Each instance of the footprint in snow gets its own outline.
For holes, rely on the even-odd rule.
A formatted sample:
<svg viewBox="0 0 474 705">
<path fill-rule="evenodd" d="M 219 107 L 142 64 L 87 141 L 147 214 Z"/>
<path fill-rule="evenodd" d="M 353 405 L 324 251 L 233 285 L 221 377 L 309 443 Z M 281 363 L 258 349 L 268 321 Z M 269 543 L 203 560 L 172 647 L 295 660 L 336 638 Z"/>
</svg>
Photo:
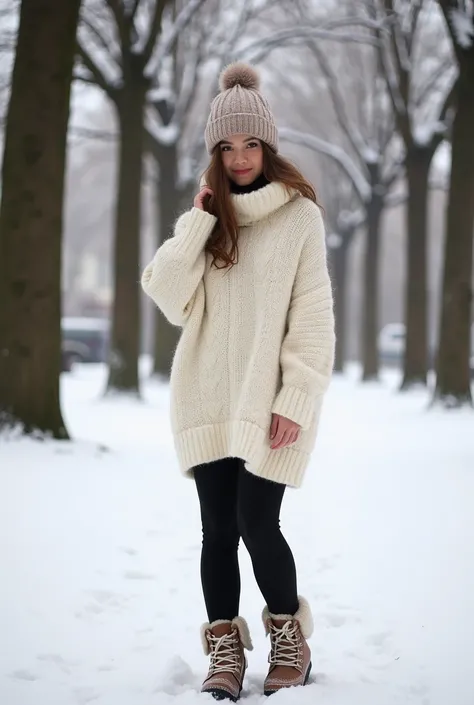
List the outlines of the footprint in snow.
<svg viewBox="0 0 474 705">
<path fill-rule="evenodd" d="M 98 699 L 101 695 L 97 691 L 90 687 L 78 687 L 73 690 L 76 700 L 80 705 L 87 705 L 87 703 L 91 702 Z"/>
<path fill-rule="evenodd" d="M 124 546 L 120 546 L 119 548 L 118 546 L 118 550 L 130 556 L 137 556 L 139 551 L 132 547 Z"/>
<path fill-rule="evenodd" d="M 78 664 L 72 662 L 68 662 L 59 655 L 57 654 L 41 654 L 37 655 L 37 661 L 47 662 L 56 665 L 59 669 L 65 673 L 70 674 L 72 669 L 70 668 Z"/>
<path fill-rule="evenodd" d="M 131 580 L 155 580 L 156 576 L 155 575 L 135 570 L 128 570 L 123 573 L 123 578 Z"/>
<path fill-rule="evenodd" d="M 160 681 L 154 689 L 155 693 L 163 692 L 169 695 L 177 695 L 194 690 L 200 693 L 201 686 L 201 682 L 197 675 L 192 670 L 188 664 L 180 656 L 175 656 L 166 663 Z"/>
<path fill-rule="evenodd" d="M 39 680 L 39 676 L 25 669 L 18 669 L 9 674 L 11 678 L 18 680 L 28 681 L 33 682 Z"/>
</svg>

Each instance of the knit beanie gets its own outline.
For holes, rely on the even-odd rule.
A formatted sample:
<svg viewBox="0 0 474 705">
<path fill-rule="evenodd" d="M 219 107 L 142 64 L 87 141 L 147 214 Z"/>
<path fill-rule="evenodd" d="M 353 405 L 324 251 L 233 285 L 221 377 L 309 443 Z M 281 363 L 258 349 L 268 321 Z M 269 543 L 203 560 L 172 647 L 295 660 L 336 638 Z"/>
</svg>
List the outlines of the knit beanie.
<svg viewBox="0 0 474 705">
<path fill-rule="evenodd" d="M 253 67 L 244 63 L 237 62 L 229 65 L 221 74 L 219 83 L 221 91 L 213 100 L 205 132 L 205 140 L 209 155 L 219 142 L 235 134 L 247 134 L 262 140 L 276 152 L 278 151 L 278 134 L 274 119 L 268 102 L 259 91 L 260 82 L 258 73 Z"/>
</svg>

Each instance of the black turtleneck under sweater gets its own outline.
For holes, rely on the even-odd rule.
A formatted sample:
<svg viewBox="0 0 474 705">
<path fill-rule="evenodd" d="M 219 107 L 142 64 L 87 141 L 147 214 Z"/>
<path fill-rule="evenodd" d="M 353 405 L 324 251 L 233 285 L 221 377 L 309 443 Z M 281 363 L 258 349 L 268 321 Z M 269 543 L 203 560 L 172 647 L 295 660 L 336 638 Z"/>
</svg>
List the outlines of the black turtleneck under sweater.
<svg viewBox="0 0 474 705">
<path fill-rule="evenodd" d="M 231 193 L 236 194 L 246 194 L 260 189 L 266 186 L 270 183 L 263 173 L 255 180 L 251 184 L 245 185 L 239 185 L 234 182 L 230 179 L 230 187 Z"/>
</svg>

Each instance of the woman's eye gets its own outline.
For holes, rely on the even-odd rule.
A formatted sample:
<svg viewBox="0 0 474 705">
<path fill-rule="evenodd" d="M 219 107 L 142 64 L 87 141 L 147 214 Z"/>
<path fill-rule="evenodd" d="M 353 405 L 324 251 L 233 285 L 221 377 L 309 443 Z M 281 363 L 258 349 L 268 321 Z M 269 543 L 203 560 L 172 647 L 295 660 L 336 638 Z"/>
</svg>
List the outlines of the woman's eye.
<svg viewBox="0 0 474 705">
<path fill-rule="evenodd" d="M 232 148 L 228 145 L 226 145 L 222 147 L 222 151 L 228 151 Z"/>
<path fill-rule="evenodd" d="M 258 147 L 258 143 L 256 142 L 250 142 L 252 143 L 248 143 L 248 147 L 250 148 L 254 148 Z"/>
</svg>

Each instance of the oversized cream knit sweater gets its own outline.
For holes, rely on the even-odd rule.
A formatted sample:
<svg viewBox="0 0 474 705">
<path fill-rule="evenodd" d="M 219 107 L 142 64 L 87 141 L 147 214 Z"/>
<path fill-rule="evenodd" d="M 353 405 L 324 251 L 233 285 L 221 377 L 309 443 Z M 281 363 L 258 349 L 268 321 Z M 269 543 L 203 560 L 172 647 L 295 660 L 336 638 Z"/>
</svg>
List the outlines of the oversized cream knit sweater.
<svg viewBox="0 0 474 705">
<path fill-rule="evenodd" d="M 211 215 L 195 207 L 177 220 L 174 236 L 165 241 L 142 274 L 142 286 L 171 323 L 183 329 L 173 360 L 170 383 L 172 428 L 176 450 L 182 472 L 190 476 L 194 466 L 229 456 L 243 458 L 247 471 L 293 487 L 300 487 L 314 445 L 323 397 L 329 383 L 333 366 L 335 340 L 332 293 L 327 265 L 324 226 L 319 208 L 313 202 L 275 182 L 253 193 L 232 196 L 239 224 L 239 261 L 231 270 L 211 268 L 212 256 L 203 250 L 217 220 Z M 302 427 L 298 440 L 290 446 L 272 451 L 269 436 L 273 412 L 288 418 Z"/>
</svg>

